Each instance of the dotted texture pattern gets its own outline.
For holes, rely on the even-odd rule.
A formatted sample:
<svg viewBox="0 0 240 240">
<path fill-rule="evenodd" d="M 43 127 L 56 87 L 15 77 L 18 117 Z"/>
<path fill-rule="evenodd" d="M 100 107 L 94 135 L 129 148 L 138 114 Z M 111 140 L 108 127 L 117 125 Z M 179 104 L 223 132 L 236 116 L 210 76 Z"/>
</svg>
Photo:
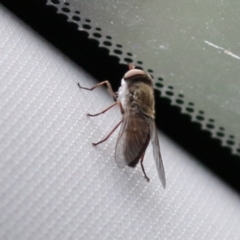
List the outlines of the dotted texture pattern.
<svg viewBox="0 0 240 240">
<path fill-rule="evenodd" d="M 146 2 L 131 0 L 120 1 L 114 0 L 46 0 L 47 5 L 56 8 L 56 13 L 66 15 L 66 20 L 77 25 L 79 30 L 87 32 L 89 38 L 99 42 L 99 47 L 108 48 L 109 54 L 118 58 L 120 62 L 124 64 L 131 63 L 152 75 L 156 87 L 161 93 L 161 97 L 165 97 L 171 100 L 171 104 L 180 107 L 182 113 L 190 115 L 192 121 L 201 124 L 203 130 L 209 131 L 212 137 L 220 140 L 222 145 L 231 149 L 233 154 L 240 156 L 239 107 L 239 63 L 240 58 L 237 54 L 236 46 L 240 45 L 238 32 L 233 30 L 238 28 L 239 22 L 236 17 L 232 19 L 232 15 L 240 15 L 235 12 L 240 7 L 239 2 L 232 3 L 215 0 L 210 4 L 206 1 L 185 1 L 177 4 L 174 0 L 164 2 L 155 0 Z M 231 52 L 234 48 L 236 53 Z M 213 44 L 213 42 L 221 45 Z"/>
<path fill-rule="evenodd" d="M 112 136 L 109 141 L 97 147 L 92 147 L 91 142 L 100 139 L 108 133 L 121 117 L 119 109 L 112 109 L 104 115 L 94 118 L 88 118 L 85 112 L 97 112 L 111 104 L 112 100 L 103 88 L 90 92 L 77 88 L 77 82 L 86 87 L 94 85 L 95 81 L 50 45 L 0 5 L 0 150 L 0 240 L 55 239 L 61 240 L 70 239 L 198 239 L 240 239 L 240 197 L 209 172 L 187 153 L 165 136 L 160 136 L 161 147 L 166 171 L 167 189 L 163 190 L 157 175 L 152 155 L 152 148 L 148 148 L 144 164 L 151 183 L 146 183 L 139 166 L 135 169 L 118 169 L 114 161 L 114 149 L 117 133 Z"/>
</svg>

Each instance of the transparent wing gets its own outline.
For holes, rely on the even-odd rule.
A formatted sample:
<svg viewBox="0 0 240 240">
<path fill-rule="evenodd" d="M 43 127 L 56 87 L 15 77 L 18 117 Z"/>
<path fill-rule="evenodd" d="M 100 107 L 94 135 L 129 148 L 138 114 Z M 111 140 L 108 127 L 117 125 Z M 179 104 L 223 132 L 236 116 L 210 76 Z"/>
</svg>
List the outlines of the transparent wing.
<svg viewBox="0 0 240 240">
<path fill-rule="evenodd" d="M 158 138 L 158 136 L 155 123 L 152 119 L 150 124 L 151 128 L 151 140 L 153 148 L 153 155 L 155 160 L 158 173 L 158 174 L 164 189 L 166 186 L 166 181 L 164 168 L 162 159 L 160 151 L 160 146 Z"/>
<path fill-rule="evenodd" d="M 149 143 L 150 139 L 150 128 L 149 123 L 147 119 L 144 115 L 137 113 L 133 111 L 127 110 L 123 116 L 123 122 L 121 126 L 115 149 L 115 159 L 118 167 L 122 168 L 128 165 L 134 167 L 138 162 L 140 158 L 144 153 Z"/>
<path fill-rule="evenodd" d="M 127 117 L 124 115 L 128 114 L 125 112 L 123 116 L 123 121 L 121 125 L 117 141 L 115 148 L 115 159 L 116 163 L 119 168 L 123 168 L 129 164 L 125 158 L 124 154 L 124 150 L 126 147 L 126 134 L 124 132 L 125 127 L 126 129 L 127 121 Z"/>
</svg>

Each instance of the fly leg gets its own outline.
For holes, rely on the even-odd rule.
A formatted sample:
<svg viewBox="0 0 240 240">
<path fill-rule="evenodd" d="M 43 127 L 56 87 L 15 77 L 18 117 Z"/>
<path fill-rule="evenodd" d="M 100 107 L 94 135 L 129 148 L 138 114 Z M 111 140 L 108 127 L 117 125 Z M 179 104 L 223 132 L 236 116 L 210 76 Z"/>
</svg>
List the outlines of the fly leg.
<svg viewBox="0 0 240 240">
<path fill-rule="evenodd" d="M 106 81 L 101 82 L 97 84 L 91 88 L 87 88 L 83 87 L 78 83 L 79 88 L 91 91 L 98 87 L 99 87 L 105 84 L 107 85 L 107 88 L 109 93 L 113 98 L 115 102 L 117 99 L 117 95 L 113 90 L 111 84 L 110 85 L 109 81 L 106 80 Z"/>
<path fill-rule="evenodd" d="M 95 114 L 91 114 L 87 113 L 87 116 L 92 116 L 90 117 L 97 116 L 106 112 L 113 107 L 117 105 L 119 105 L 121 113 L 123 114 L 124 112 L 122 105 L 120 101 L 119 101 L 115 102 L 115 103 L 111 105 L 107 108 L 100 112 Z"/>
<path fill-rule="evenodd" d="M 144 176 L 149 183 L 150 180 L 147 176 L 143 165 L 144 153 L 143 156 L 141 158 L 140 162 L 142 170 L 144 174 Z"/>
<path fill-rule="evenodd" d="M 115 103 L 110 106 L 104 110 L 99 113 L 95 114 L 91 114 L 87 113 L 88 116 L 97 116 L 104 113 L 113 107 L 118 104 L 120 108 L 121 113 L 123 114 L 124 112 L 124 110 L 120 101 L 117 101 L 117 99 L 118 93 L 113 91 L 110 83 L 108 82 L 110 81 L 104 81 L 102 82 L 101 82 L 97 84 L 91 88 L 87 88 L 83 87 L 78 83 L 79 88 L 91 91 L 98 87 L 103 85 L 106 84 L 108 89 L 109 94 L 112 96 L 115 102 Z"/>
<path fill-rule="evenodd" d="M 121 120 L 113 129 L 104 139 L 96 143 L 93 143 L 91 144 L 95 146 L 107 140 L 111 135 L 118 127 L 122 122 L 124 120 Z"/>
<path fill-rule="evenodd" d="M 115 103 L 110 106 L 102 111 L 96 114 L 89 114 L 89 113 L 86 115 L 93 117 L 93 116 L 97 116 L 104 113 L 113 107 L 117 105 L 119 105 L 121 113 L 122 113 L 123 115 L 124 111 L 123 107 L 120 101 L 117 101 L 117 99 L 118 93 L 113 91 L 110 83 L 108 82 L 110 81 L 104 81 L 97 84 L 91 88 L 87 88 L 83 87 L 78 83 L 79 88 L 91 91 L 98 87 L 102 86 L 102 85 L 106 84 L 108 89 L 109 94 L 114 98 Z M 121 120 L 107 136 L 102 140 L 96 143 L 91 143 L 95 146 L 107 140 L 111 135 L 118 127 L 122 122 L 124 120 Z"/>
</svg>

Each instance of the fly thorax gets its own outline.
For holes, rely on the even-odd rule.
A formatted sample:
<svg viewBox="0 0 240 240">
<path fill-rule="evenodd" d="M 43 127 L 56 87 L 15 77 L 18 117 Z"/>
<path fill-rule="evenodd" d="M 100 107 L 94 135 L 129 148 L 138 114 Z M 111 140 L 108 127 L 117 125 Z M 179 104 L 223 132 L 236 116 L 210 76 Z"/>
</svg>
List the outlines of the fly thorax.
<svg viewBox="0 0 240 240">
<path fill-rule="evenodd" d="M 130 98 L 132 111 L 133 110 L 137 112 L 142 113 L 152 118 L 154 118 L 155 113 L 154 108 L 154 99 L 153 92 L 152 88 L 145 84 L 139 83 L 141 84 L 134 84 L 134 87 L 130 88 L 130 92 L 131 96 Z"/>
</svg>

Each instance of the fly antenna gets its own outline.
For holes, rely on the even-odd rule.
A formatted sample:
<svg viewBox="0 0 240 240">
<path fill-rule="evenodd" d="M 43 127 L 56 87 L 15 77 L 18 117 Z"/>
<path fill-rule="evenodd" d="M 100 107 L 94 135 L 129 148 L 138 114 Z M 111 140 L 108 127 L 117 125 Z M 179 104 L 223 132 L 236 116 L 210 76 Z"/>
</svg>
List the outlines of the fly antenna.
<svg viewBox="0 0 240 240">
<path fill-rule="evenodd" d="M 131 64 L 128 64 L 129 70 L 134 69 L 135 69 L 135 66 Z"/>
</svg>

